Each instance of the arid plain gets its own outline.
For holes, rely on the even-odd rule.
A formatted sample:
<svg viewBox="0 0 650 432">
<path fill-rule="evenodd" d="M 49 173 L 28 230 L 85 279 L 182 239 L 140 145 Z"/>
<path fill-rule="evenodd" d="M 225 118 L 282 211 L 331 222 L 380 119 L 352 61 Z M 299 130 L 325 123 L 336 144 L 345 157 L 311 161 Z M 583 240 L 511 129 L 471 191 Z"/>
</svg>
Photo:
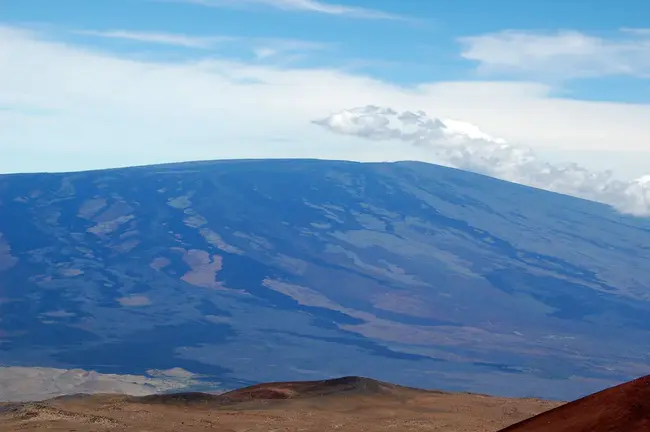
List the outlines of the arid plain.
<svg viewBox="0 0 650 432">
<path fill-rule="evenodd" d="M 186 431 L 217 430 L 225 432 L 264 431 L 286 432 L 311 431 L 425 431 L 482 432 L 495 431 L 560 405 L 562 403 L 535 399 L 511 399 L 472 394 L 426 391 L 402 387 L 363 378 L 350 377 L 319 382 L 284 383 L 265 384 L 220 395 L 193 393 L 160 396 L 134 397 L 110 395 L 71 396 L 52 399 L 44 402 L 0 405 L 0 431 L 99 431 L 108 430 L 143 431 Z"/>
</svg>

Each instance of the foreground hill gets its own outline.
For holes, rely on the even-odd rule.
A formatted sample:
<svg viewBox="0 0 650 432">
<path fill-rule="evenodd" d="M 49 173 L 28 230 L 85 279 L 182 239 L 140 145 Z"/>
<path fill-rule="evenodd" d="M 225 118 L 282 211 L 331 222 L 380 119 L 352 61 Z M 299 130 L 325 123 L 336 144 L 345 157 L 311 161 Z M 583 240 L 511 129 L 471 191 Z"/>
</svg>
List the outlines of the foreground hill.
<svg viewBox="0 0 650 432">
<path fill-rule="evenodd" d="M 650 375 L 596 393 L 559 407 L 504 429 L 500 432 L 616 432 L 620 431 L 631 432 L 641 432 L 650 431 Z"/>
<path fill-rule="evenodd" d="M 273 380 L 305 380 L 347 375 L 365 375 L 406 385 L 508 395 L 571 399 L 648 372 L 650 293 L 650 222 L 621 215 L 602 205 L 447 168 L 420 163 L 367 164 L 306 160 L 204 162 L 66 174 L 33 174 L 0 176 L 0 365 L 98 371 L 85 377 L 156 374 L 162 370 L 180 370 L 193 389 L 238 387 Z M 0 394 L 0 400 L 20 398 L 28 380 L 14 380 L 10 394 Z M 158 390 L 152 380 L 127 378 L 149 392 Z M 98 388 L 85 382 L 72 388 Z M 65 375 L 56 371 L 51 380 Z"/>
<path fill-rule="evenodd" d="M 509 399 L 470 394 L 424 391 L 357 377 L 345 378 L 315 382 L 282 382 L 263 384 L 222 395 L 191 393 L 138 398 L 112 395 L 80 396 L 65 397 L 38 403 L 0 405 L 0 431 L 74 430 L 79 431 L 126 430 L 187 431 L 207 430 L 288 431 L 416 431 L 493 432 L 502 427 L 558 406 L 560 403 L 531 399 Z"/>
</svg>

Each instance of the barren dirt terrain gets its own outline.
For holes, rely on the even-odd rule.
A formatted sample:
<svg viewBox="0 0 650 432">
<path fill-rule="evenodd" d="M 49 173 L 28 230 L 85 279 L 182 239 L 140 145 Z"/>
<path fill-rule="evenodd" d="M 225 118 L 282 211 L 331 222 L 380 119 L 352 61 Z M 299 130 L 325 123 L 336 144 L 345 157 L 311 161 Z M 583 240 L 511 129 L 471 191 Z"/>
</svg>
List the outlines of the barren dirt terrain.
<svg viewBox="0 0 650 432">
<path fill-rule="evenodd" d="M 650 431 L 650 376 L 645 376 L 632 381 L 615 386 L 566 404 L 510 427 L 501 432 L 643 432 Z"/>
<path fill-rule="evenodd" d="M 284 432 L 293 431 L 420 431 L 477 432 L 494 431 L 556 407 L 562 403 L 532 399 L 509 399 L 470 394 L 434 392 L 401 387 L 368 379 L 351 377 L 318 382 L 274 383 L 259 385 L 220 395 L 189 393 L 173 395 L 137 397 L 112 395 L 70 396 L 52 399 L 46 402 L 0 405 L 0 431 L 101 431 L 106 430 L 151 431 L 185 431 L 218 430 L 223 432 L 266 431 Z"/>
</svg>

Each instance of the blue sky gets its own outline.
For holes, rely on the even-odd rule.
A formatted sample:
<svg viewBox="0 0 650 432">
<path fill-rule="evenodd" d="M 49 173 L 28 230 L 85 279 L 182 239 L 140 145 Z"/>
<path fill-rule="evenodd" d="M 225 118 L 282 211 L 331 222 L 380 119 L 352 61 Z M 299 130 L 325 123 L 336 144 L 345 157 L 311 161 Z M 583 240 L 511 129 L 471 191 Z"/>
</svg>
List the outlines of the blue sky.
<svg viewBox="0 0 650 432">
<path fill-rule="evenodd" d="M 476 72 L 476 61 L 460 57 L 462 47 L 459 38 L 509 30 L 551 33 L 563 30 L 580 32 L 595 37 L 621 39 L 620 28 L 650 28 L 650 3 L 642 0 L 628 0 L 623 8 L 617 1 L 597 0 L 588 6 L 582 1 L 459 0 L 455 1 L 413 0 L 370 0 L 341 1 L 335 4 L 345 7 L 377 11 L 403 19 L 365 18 L 346 13 L 336 14 L 314 12 L 307 9 L 281 7 L 282 1 L 258 1 L 208 0 L 204 1 L 162 0 L 4 0 L 1 20 L 7 24 L 49 26 L 62 32 L 70 29 L 99 31 L 122 30 L 179 34 L 197 37 L 227 36 L 268 39 L 273 38 L 306 41 L 329 46 L 302 61 L 302 65 L 311 66 L 335 65 L 349 67 L 395 83 L 407 85 L 425 81 L 485 79 L 485 75 Z M 568 83 L 562 82 L 561 92 L 575 98 L 645 103 L 650 101 L 650 86 L 647 81 L 629 75 L 621 77 L 613 75 L 599 78 L 607 81 L 585 78 Z M 101 40 L 95 37 L 61 35 L 77 42 L 120 51 L 154 50 L 162 54 L 188 56 L 205 54 L 166 47 Z M 236 58 L 247 58 L 234 43 L 219 47 L 219 51 Z M 505 70 L 488 78 L 523 78 Z M 543 74 L 535 79 L 545 81 Z"/>
<path fill-rule="evenodd" d="M 369 114 L 356 118 L 346 110 L 372 105 L 403 111 L 424 111 L 431 117 L 472 123 L 490 136 L 502 138 L 518 148 L 534 150 L 536 169 L 544 171 L 547 163 L 564 178 L 548 184 L 565 184 L 571 178 L 604 181 L 600 171 L 611 169 L 625 183 L 650 172 L 650 2 L 628 0 L 623 8 L 615 1 L 407 0 L 3 0 L 0 9 L 0 172 L 79 170 L 186 160 L 250 157 L 311 157 L 360 160 L 414 159 L 451 164 L 440 158 L 439 144 L 433 141 L 424 145 L 379 139 L 367 129 L 388 120 Z M 515 160 L 519 151 L 508 155 L 491 155 L 499 160 L 494 175 L 524 183 L 540 174 L 521 171 L 529 159 Z M 317 123 L 324 118 L 366 123 L 361 134 L 358 123 Z M 583 171 L 562 167 L 575 162 Z M 405 136 L 389 132 L 380 136 Z"/>
</svg>

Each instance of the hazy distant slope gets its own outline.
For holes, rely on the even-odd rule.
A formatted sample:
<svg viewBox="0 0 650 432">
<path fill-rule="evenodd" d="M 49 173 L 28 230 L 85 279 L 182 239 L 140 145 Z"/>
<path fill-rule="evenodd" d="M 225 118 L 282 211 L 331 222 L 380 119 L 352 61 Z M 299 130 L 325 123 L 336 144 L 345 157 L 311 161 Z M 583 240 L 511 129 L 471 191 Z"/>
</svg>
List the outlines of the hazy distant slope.
<svg viewBox="0 0 650 432">
<path fill-rule="evenodd" d="M 79 173 L 0 176 L 0 364 L 9 365 L 94 369 L 102 373 L 143 374 L 148 370 L 180 367 L 231 387 L 262 381 L 317 379 L 330 376 L 365 375 L 402 384 L 505 394 L 571 398 L 647 372 L 650 328 L 650 222 L 623 216 L 601 205 L 446 168 L 420 163 L 367 164 L 308 160 L 261 160 L 204 162 Z"/>
</svg>

